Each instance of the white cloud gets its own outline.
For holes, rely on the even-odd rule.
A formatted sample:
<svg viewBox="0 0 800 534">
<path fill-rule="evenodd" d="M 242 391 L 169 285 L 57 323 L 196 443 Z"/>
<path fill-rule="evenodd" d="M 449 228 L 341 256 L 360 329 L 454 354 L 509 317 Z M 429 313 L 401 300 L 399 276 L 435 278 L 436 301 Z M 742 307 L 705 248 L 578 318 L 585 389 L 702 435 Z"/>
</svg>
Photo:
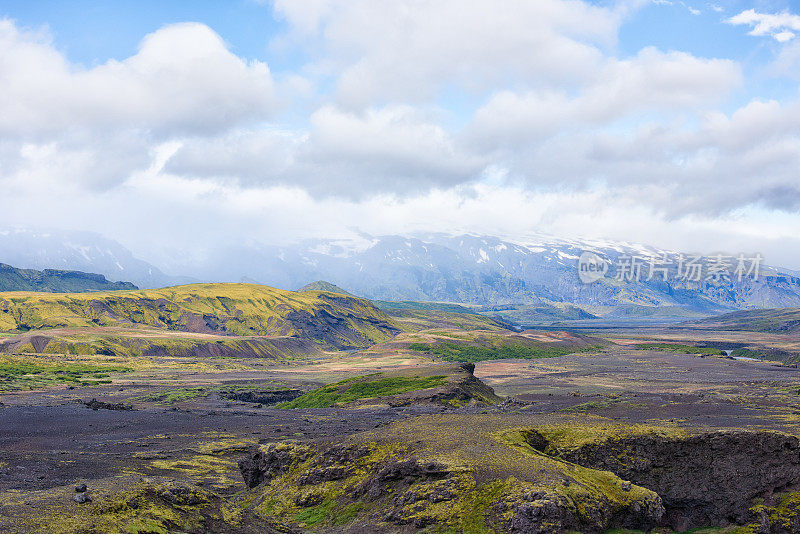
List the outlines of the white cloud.
<svg viewBox="0 0 800 534">
<path fill-rule="evenodd" d="M 0 134 L 9 157 L 2 166 L 4 171 L 26 165 L 51 168 L 50 179 L 60 178 L 69 183 L 83 182 L 96 187 L 118 183 L 146 163 L 150 144 L 176 135 L 221 133 L 235 127 L 261 121 L 273 114 L 277 107 L 274 85 L 268 66 L 258 61 L 247 62 L 231 53 L 218 35 L 205 25 L 194 23 L 172 24 L 144 37 L 136 54 L 122 61 L 114 60 L 89 68 L 70 63 L 55 47 L 46 33 L 21 30 L 10 19 L 0 19 Z"/>
<path fill-rule="evenodd" d="M 310 128 L 303 134 L 266 130 L 238 131 L 219 138 L 184 140 L 183 146 L 168 163 L 166 169 L 172 173 L 203 178 L 223 178 L 234 183 L 251 187 L 281 185 L 302 187 L 315 194 L 362 198 L 367 195 L 384 192 L 406 195 L 434 187 L 448 187 L 472 180 L 479 176 L 487 161 L 459 148 L 449 133 L 430 116 L 410 106 L 389 106 L 352 113 L 327 104 L 310 115 Z"/>
<path fill-rule="evenodd" d="M 205 25 L 194 23 L 172 24 L 146 36 L 142 41 L 136 54 L 122 61 L 112 60 L 89 69 L 72 64 L 41 34 L 21 31 L 7 18 L 0 21 L 0 130 L 7 134 L 57 132 L 74 127 L 143 128 L 160 132 L 203 132 L 224 130 L 236 124 L 266 118 L 276 107 L 273 82 L 267 65 L 257 61 L 247 62 L 231 53 L 218 35 Z"/>
<path fill-rule="evenodd" d="M 408 106 L 390 106 L 379 109 L 371 109 L 362 113 L 346 112 L 327 105 L 311 115 L 311 128 L 307 144 L 302 147 L 298 157 L 302 165 L 311 165 L 317 172 L 326 172 L 326 180 L 306 184 L 310 190 L 323 188 L 329 193 L 348 191 L 343 194 L 385 191 L 403 194 L 411 191 L 453 186 L 476 178 L 486 164 L 481 158 L 463 151 L 455 144 L 450 134 L 430 117 Z"/>
<path fill-rule="evenodd" d="M 786 42 L 790 40 L 794 37 L 796 31 L 800 31 L 800 16 L 786 12 L 775 14 L 759 13 L 753 9 L 749 10 L 743 11 L 727 20 L 728 24 L 752 26 L 752 28 L 749 34 L 755 36 L 770 36 L 780 42 Z"/>
<path fill-rule="evenodd" d="M 292 25 L 298 45 L 312 41 L 324 51 L 324 59 L 318 61 L 317 69 L 336 76 L 339 101 L 350 106 L 367 106 L 389 102 L 427 100 L 451 84 L 475 91 L 520 80 L 533 85 L 575 83 L 590 75 L 602 57 L 601 47 L 611 48 L 615 43 L 624 10 L 616 11 L 573 0 L 502 0 L 495 2 L 432 1 L 428 0 L 374 2 L 370 0 L 340 0 L 316 1 L 310 6 L 289 0 L 276 0 L 275 9 Z"/>
<path fill-rule="evenodd" d="M 779 52 L 773 61 L 767 68 L 767 73 L 779 78 L 784 77 L 796 80 L 800 79 L 800 40 L 795 40 L 781 47 Z"/>
<path fill-rule="evenodd" d="M 530 92 L 519 94 L 509 91 L 498 92 L 484 106 L 477 110 L 469 135 L 484 145 L 515 148 L 577 126 L 600 125 L 620 120 L 633 115 L 666 113 L 670 116 L 677 112 L 694 110 L 716 101 L 740 85 L 742 79 L 739 66 L 730 60 L 702 59 L 680 52 L 663 53 L 653 48 L 644 48 L 636 57 L 626 60 L 608 59 L 597 71 L 595 78 L 586 84 L 580 93 L 571 98 L 566 92 Z"/>
</svg>

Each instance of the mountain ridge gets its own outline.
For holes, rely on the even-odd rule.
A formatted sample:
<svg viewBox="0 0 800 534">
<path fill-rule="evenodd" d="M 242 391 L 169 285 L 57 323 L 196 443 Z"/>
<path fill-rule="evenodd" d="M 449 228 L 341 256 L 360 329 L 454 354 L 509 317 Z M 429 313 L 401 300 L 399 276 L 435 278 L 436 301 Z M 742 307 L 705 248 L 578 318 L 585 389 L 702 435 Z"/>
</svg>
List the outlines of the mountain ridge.
<svg viewBox="0 0 800 534">
<path fill-rule="evenodd" d="M 136 257 L 133 253 L 118 242 L 93 232 L 75 232 L 52 229 L 37 229 L 20 227 L 0 228 L 0 261 L 19 268 L 41 270 L 45 269 L 68 270 L 102 274 L 110 281 L 128 281 L 141 288 L 150 288 L 189 283 L 198 281 L 190 277 L 167 275 L 155 266 Z"/>
<path fill-rule="evenodd" d="M 53 292 L 61 293 L 70 292 L 121 290 L 133 290 L 138 289 L 135 285 L 129 282 L 115 282 L 107 280 L 105 276 L 100 274 L 69 270 L 44 269 L 40 271 L 32 269 L 22 269 L 0 262 L 0 291 L 20 291 Z"/>
<path fill-rule="evenodd" d="M 675 279 L 623 281 L 607 276 L 592 284 L 581 283 L 577 270 L 578 258 L 586 251 L 594 252 L 613 265 L 628 254 L 646 258 L 676 253 L 644 245 L 618 242 L 536 237 L 511 241 L 491 236 L 430 234 L 417 237 L 395 235 L 377 236 L 362 235 L 353 239 L 314 239 L 283 246 L 235 243 L 202 255 L 205 259 L 172 266 L 176 272 L 183 271 L 195 279 L 222 282 L 253 281 L 284 289 L 299 288 L 311 280 L 324 281 L 343 291 L 376 301 L 444 302 L 473 307 L 496 308 L 499 314 L 529 324 L 554 320 L 588 319 L 592 317 L 670 317 L 677 319 L 708 316 L 741 309 L 800 306 L 800 278 L 790 269 L 764 268 L 759 278 L 725 279 L 723 284 Z M 95 271 L 106 274 L 120 268 L 108 264 L 109 258 L 100 254 Z M 29 251 L 48 249 L 50 242 L 30 236 Z M 159 279 L 153 274 L 140 287 L 153 287 Z M 84 245 L 92 250 L 104 248 L 100 240 L 95 247 L 87 237 Z M 54 256 L 40 251 L 28 253 L 41 259 Z M 0 261 L 5 241 L 0 236 Z"/>
</svg>

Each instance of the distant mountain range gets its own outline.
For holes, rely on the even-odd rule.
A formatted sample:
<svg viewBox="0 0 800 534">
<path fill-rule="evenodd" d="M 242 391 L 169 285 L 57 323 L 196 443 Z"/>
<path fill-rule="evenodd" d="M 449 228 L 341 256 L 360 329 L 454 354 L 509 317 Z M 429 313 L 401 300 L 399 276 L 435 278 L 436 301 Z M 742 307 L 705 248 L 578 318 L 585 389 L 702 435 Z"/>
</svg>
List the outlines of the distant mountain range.
<svg viewBox="0 0 800 534">
<path fill-rule="evenodd" d="M 135 285 L 129 282 L 113 282 L 106 279 L 104 275 L 77 271 L 46 269 L 42 271 L 27 269 L 20 269 L 0 262 L 0 291 L 68 292 L 123 290 L 138 289 Z"/>
<path fill-rule="evenodd" d="M 287 246 L 231 245 L 208 254 L 209 260 L 171 266 L 186 277 L 169 276 L 133 255 L 118 243 L 93 234 L 42 233 L 18 230 L 0 233 L 0 261 L 23 267 L 53 267 L 99 272 L 114 280 L 128 280 L 142 287 L 156 287 L 195 280 L 236 282 L 251 281 L 285 289 L 298 289 L 315 280 L 323 280 L 353 294 L 378 301 L 438 301 L 468 305 L 473 310 L 498 315 L 521 324 L 569 319 L 651 317 L 693 318 L 742 309 L 800 306 L 800 278 L 788 269 L 762 267 L 758 280 L 751 276 L 691 281 L 675 277 L 675 265 L 669 268 L 671 277 L 620 281 L 609 275 L 589 285 L 579 281 L 576 263 L 583 252 L 592 251 L 613 265 L 630 256 L 641 258 L 668 256 L 674 260 L 677 254 L 647 246 L 614 242 L 536 238 L 512 241 L 478 235 L 368 236 L 347 240 L 310 240 Z"/>
<path fill-rule="evenodd" d="M 158 287 L 193 282 L 193 278 L 167 275 L 153 265 L 134 257 L 130 251 L 117 242 L 91 232 L 71 232 L 56 230 L 36 230 L 25 228 L 0 228 L 0 262 L 26 269 L 49 269 L 70 270 L 102 274 L 110 280 L 117 281 L 127 281 L 144 288 Z"/>
<path fill-rule="evenodd" d="M 596 317 L 699 317 L 743 308 L 800 306 L 800 279 L 788 270 L 762 267 L 757 280 L 751 276 L 718 280 L 682 280 L 675 276 L 676 267 L 672 266 L 667 281 L 657 275 L 648 281 L 645 270 L 638 281 L 620 281 L 609 275 L 592 284 L 581 283 L 577 271 L 577 260 L 584 251 L 593 251 L 613 265 L 629 255 L 640 259 L 667 256 L 675 259 L 676 253 L 647 246 L 612 242 L 542 239 L 513 242 L 489 236 L 462 235 L 458 236 L 430 235 L 423 237 L 384 236 L 349 240 L 314 240 L 283 247 L 230 246 L 216 256 L 226 261 L 197 267 L 198 271 L 189 273 L 199 278 L 237 281 L 243 277 L 279 287 L 298 288 L 312 280 L 324 280 L 354 294 L 379 301 L 439 301 L 478 306 L 481 312 L 493 312 L 521 323 L 540 320 L 585 319 Z"/>
</svg>

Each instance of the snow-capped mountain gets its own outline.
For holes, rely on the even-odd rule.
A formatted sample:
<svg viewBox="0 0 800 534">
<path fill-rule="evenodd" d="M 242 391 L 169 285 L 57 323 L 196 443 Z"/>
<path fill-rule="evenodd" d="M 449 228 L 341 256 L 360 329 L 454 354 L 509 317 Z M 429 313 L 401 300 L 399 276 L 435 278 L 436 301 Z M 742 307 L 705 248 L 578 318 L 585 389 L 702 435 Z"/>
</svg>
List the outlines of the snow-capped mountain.
<svg viewBox="0 0 800 534">
<path fill-rule="evenodd" d="M 314 280 L 325 280 L 358 295 L 377 300 L 444 301 L 475 305 L 510 316 L 521 308 L 539 316 L 582 318 L 593 316 L 701 315 L 743 308 L 800 306 L 800 278 L 790 271 L 762 266 L 758 276 L 734 277 L 735 258 L 730 258 L 730 275 L 717 280 L 701 277 L 695 280 L 677 276 L 692 256 L 631 243 L 558 239 L 540 236 L 511 240 L 479 235 L 359 236 L 349 239 L 314 239 L 287 246 L 232 244 L 206 253 L 203 260 L 194 259 L 172 268 L 186 276 L 173 278 L 134 256 L 120 244 L 91 233 L 39 232 L 11 228 L 0 232 L 0 261 L 21 267 L 70 269 L 101 273 L 113 280 L 126 280 L 146 288 L 194 281 L 253 281 L 285 289 L 296 289 Z M 609 273 L 593 283 L 582 283 L 578 275 L 578 260 L 589 250 L 609 264 Z M 614 276 L 628 258 L 637 258 L 640 278 Z M 648 260 L 669 266 L 660 268 L 665 276 L 648 276 Z"/>
<path fill-rule="evenodd" d="M 354 239 L 312 240 L 285 247 L 230 246 L 217 254 L 219 261 L 193 266 L 199 270 L 189 272 L 197 278 L 236 281 L 245 278 L 293 290 L 313 280 L 325 280 L 365 297 L 383 300 L 445 301 L 499 307 L 507 305 L 546 306 L 572 304 L 604 313 L 642 313 L 655 308 L 709 313 L 745 307 L 800 306 L 800 280 L 791 273 L 761 266 L 760 278 L 730 276 L 723 280 L 679 279 L 677 263 L 693 259 L 689 254 L 681 261 L 679 253 L 631 243 L 555 239 L 538 236 L 511 241 L 489 236 L 432 234 L 423 236 L 362 236 Z M 639 280 L 619 280 L 609 275 L 592 284 L 581 283 L 577 269 L 579 256 L 587 251 L 595 252 L 612 266 L 635 257 L 642 275 Z M 648 260 L 670 261 L 667 281 L 657 275 L 647 280 Z M 731 257 L 731 276 L 736 262 Z"/>
<path fill-rule="evenodd" d="M 36 230 L 28 228 L 2 228 L 0 232 L 0 262 L 28 269 L 62 269 L 104 274 L 109 280 L 131 282 L 140 287 L 145 288 L 185 283 L 192 279 L 166 275 L 156 267 L 133 256 L 130 251 L 117 242 L 91 232 L 69 232 L 53 230 Z"/>
</svg>

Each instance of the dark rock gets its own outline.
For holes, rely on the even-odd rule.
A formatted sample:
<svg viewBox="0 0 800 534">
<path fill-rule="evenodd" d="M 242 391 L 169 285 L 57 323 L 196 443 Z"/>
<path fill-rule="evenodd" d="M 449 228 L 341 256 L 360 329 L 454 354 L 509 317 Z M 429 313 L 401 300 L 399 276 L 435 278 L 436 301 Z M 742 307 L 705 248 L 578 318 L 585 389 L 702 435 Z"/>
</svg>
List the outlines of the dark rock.
<svg viewBox="0 0 800 534">
<path fill-rule="evenodd" d="M 206 498 L 195 489 L 184 486 L 173 486 L 161 492 L 160 495 L 164 500 L 172 504 L 179 505 L 197 505 L 206 502 Z"/>
<path fill-rule="evenodd" d="M 270 480 L 274 477 L 287 472 L 293 463 L 305 461 L 312 454 L 309 447 L 293 444 L 282 443 L 278 444 L 272 444 L 252 449 L 250 454 L 238 463 L 239 468 L 248 487 L 253 488 Z"/>
<path fill-rule="evenodd" d="M 598 443 L 589 444 L 560 455 L 566 460 L 588 467 L 610 471 L 624 479 L 654 491 L 660 495 L 666 508 L 664 524 L 681 531 L 697 527 L 730 523 L 745 524 L 751 519 L 750 509 L 753 499 L 770 497 L 775 493 L 800 485 L 800 441 L 795 437 L 773 432 L 726 431 L 682 437 L 667 437 L 655 434 L 611 439 Z"/>
<path fill-rule="evenodd" d="M 301 390 L 295 389 L 286 389 L 284 390 L 242 390 L 220 391 L 219 396 L 226 399 L 252 403 L 256 403 L 260 405 L 267 405 L 291 401 L 305 393 Z"/>
<path fill-rule="evenodd" d="M 75 486 L 75 491 L 79 493 L 86 492 L 87 490 L 87 485 L 82 483 Z"/>
<path fill-rule="evenodd" d="M 354 462 L 369 453 L 369 450 L 363 447 L 353 446 L 334 446 L 324 451 L 318 455 L 310 469 L 301 475 L 298 479 L 298 485 L 302 485 L 317 484 L 323 482 L 343 479 L 349 477 L 353 471 Z"/>
<path fill-rule="evenodd" d="M 574 531 L 586 533 L 600 533 L 612 526 L 639 531 L 649 531 L 658 524 L 664 513 L 660 500 L 644 501 L 630 505 L 622 505 L 615 508 L 586 506 L 580 517 L 576 516 L 574 503 L 565 496 L 554 492 L 532 492 L 522 496 L 524 500 L 517 500 L 512 497 L 503 498 L 492 509 L 494 516 L 498 518 L 505 532 L 523 534 L 533 533 L 542 534 L 553 534 Z"/>
<path fill-rule="evenodd" d="M 371 500 L 375 500 L 385 494 L 390 483 L 400 481 L 408 484 L 413 481 L 447 478 L 451 474 L 448 468 L 442 464 L 435 462 L 420 463 L 414 456 L 404 460 L 392 461 L 379 466 L 376 473 L 361 484 L 355 491 L 355 495 L 362 495 Z"/>
<path fill-rule="evenodd" d="M 94 410 L 102 409 L 120 411 L 133 411 L 133 406 L 120 403 L 111 403 L 100 401 L 96 399 L 92 399 L 91 401 L 81 401 L 85 406 Z"/>
</svg>

